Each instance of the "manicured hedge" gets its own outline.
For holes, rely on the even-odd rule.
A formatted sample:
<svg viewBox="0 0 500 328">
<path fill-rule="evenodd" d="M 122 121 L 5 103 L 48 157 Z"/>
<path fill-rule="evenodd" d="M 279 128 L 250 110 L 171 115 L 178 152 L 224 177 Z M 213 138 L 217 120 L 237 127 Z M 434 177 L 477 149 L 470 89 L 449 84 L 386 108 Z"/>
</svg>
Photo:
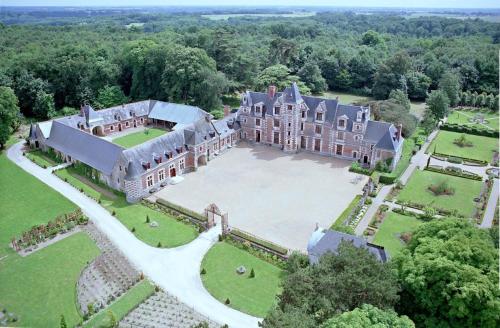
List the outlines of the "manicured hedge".
<svg viewBox="0 0 500 328">
<path fill-rule="evenodd" d="M 458 172 L 457 171 L 450 169 L 441 169 L 430 166 L 425 168 L 425 170 L 449 175 L 454 176 L 465 178 L 473 180 L 482 181 L 482 177 L 474 173 L 464 172 L 466 171 Z"/>
<path fill-rule="evenodd" d="M 467 162 L 474 163 L 484 166 L 488 165 L 488 163 L 487 161 L 469 158 L 457 156 L 450 156 L 452 155 L 436 152 L 435 152 L 431 155 L 444 158 L 448 158 L 448 161 L 450 161 L 450 158 L 456 159 L 460 159 Z"/>
<path fill-rule="evenodd" d="M 256 244 L 273 251 L 284 256 L 286 256 L 289 250 L 285 248 L 268 241 L 266 241 L 235 228 L 231 228 L 231 229 L 230 233 L 235 236 L 246 240 L 252 243 Z"/>
<path fill-rule="evenodd" d="M 398 177 L 393 175 L 381 175 L 379 178 L 379 182 L 383 184 L 393 184 Z"/>
<path fill-rule="evenodd" d="M 373 170 L 364 168 L 360 166 L 355 162 L 357 165 L 351 165 L 351 167 L 349 169 L 350 173 L 351 172 L 357 173 L 369 176 L 372 174 Z"/>
<path fill-rule="evenodd" d="M 482 136 L 499 138 L 499 131 L 497 131 L 486 129 L 482 129 L 473 127 L 465 126 L 458 124 L 448 123 L 444 123 L 440 128 L 440 129 L 448 131 L 458 132 L 465 133 Z"/>
<path fill-rule="evenodd" d="M 194 211 L 187 209 L 183 207 L 169 202 L 163 199 L 157 198 L 156 203 L 160 204 L 180 213 L 193 218 L 197 220 L 205 222 L 207 219 L 206 217 Z"/>
</svg>

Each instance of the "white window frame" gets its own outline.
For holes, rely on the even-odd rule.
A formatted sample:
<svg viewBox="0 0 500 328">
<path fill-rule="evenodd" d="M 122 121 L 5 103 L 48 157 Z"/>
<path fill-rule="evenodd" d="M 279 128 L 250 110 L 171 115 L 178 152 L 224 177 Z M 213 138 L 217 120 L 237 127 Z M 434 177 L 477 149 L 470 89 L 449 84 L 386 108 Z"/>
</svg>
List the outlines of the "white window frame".
<svg viewBox="0 0 500 328">
<path fill-rule="evenodd" d="M 257 114 L 261 114 L 262 113 L 261 110 L 261 106 L 255 106 L 255 113 Z"/>
<path fill-rule="evenodd" d="M 129 127 L 130 125 L 129 121 L 126 121 L 125 124 L 126 127 Z"/>
<path fill-rule="evenodd" d="M 146 182 L 147 188 L 149 188 L 153 186 L 154 184 L 154 180 L 153 175 L 148 175 L 146 178 Z"/>
<path fill-rule="evenodd" d="M 345 132 L 343 131 L 337 131 L 337 140 L 344 141 L 345 141 Z M 340 137 L 341 135 L 342 137 L 342 138 Z"/>
<path fill-rule="evenodd" d="M 256 118 L 255 121 L 255 125 L 260 127 L 261 125 L 261 119 L 260 118 Z"/>
<path fill-rule="evenodd" d="M 114 131 L 114 127 L 112 124 L 110 127 L 110 131 Z"/>
<path fill-rule="evenodd" d="M 181 171 L 185 169 L 185 158 L 181 158 L 179 161 L 179 170 Z"/>
<path fill-rule="evenodd" d="M 279 106 L 274 106 L 274 111 L 273 109 L 274 115 L 280 115 L 281 109 L 281 107 Z M 277 114 L 276 109 L 278 109 L 278 113 Z"/>
<path fill-rule="evenodd" d="M 163 168 L 159 170 L 158 171 L 158 180 L 161 181 L 165 180 L 165 169 Z"/>
</svg>

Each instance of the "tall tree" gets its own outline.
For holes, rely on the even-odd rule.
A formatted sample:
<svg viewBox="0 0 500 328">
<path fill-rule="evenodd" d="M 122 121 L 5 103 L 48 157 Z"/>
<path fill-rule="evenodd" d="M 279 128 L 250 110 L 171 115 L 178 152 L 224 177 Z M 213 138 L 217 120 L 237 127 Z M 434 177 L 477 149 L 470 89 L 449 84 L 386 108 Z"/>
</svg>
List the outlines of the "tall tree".
<svg viewBox="0 0 500 328">
<path fill-rule="evenodd" d="M 438 90 L 433 90 L 429 95 L 426 101 L 427 106 L 433 115 L 437 120 L 443 119 L 448 113 L 449 104 L 449 100 L 445 92 Z"/>
<path fill-rule="evenodd" d="M 375 75 L 374 83 L 372 92 L 374 97 L 377 99 L 387 99 L 391 90 L 398 89 L 407 90 L 406 80 L 404 75 L 407 73 L 410 67 L 411 63 L 410 59 L 407 53 L 403 52 L 399 52 L 379 66 Z"/>
<path fill-rule="evenodd" d="M 433 327 L 498 327 L 500 320 L 500 291 L 498 287 L 498 252 L 489 235 L 488 231 L 477 228 L 467 220 L 459 219 L 441 219 L 422 224 L 414 233 L 405 250 L 393 260 L 403 288 L 399 305 L 399 312 L 406 314 L 416 322 L 418 326 Z"/>
<path fill-rule="evenodd" d="M 447 97 L 448 97 L 450 106 L 454 107 L 458 104 L 459 98 L 460 89 L 461 87 L 459 78 L 456 74 L 449 72 L 445 72 L 439 81 L 439 88 L 446 93 Z"/>
<path fill-rule="evenodd" d="M 395 103 L 401 105 L 408 112 L 410 111 L 411 105 L 409 98 L 408 100 L 408 95 L 402 90 L 398 89 L 396 90 L 392 90 L 389 95 L 389 100 L 394 102 Z"/>
<path fill-rule="evenodd" d="M 326 80 L 322 77 L 320 69 L 316 63 L 309 61 L 299 70 L 298 75 L 301 79 L 311 91 L 311 92 L 316 94 L 324 92 L 326 89 Z"/>
<path fill-rule="evenodd" d="M 423 73 L 415 71 L 411 71 L 406 75 L 406 79 L 408 90 L 408 95 L 410 99 L 415 99 L 422 100 L 426 98 L 428 90 L 430 86 L 432 81 L 428 76 Z"/>
<path fill-rule="evenodd" d="M 365 249 L 356 247 L 347 242 L 343 242 L 339 247 L 337 255 L 330 253 L 323 255 L 318 264 L 302 268 L 301 264 L 292 266 L 294 271 L 288 274 L 283 283 L 283 292 L 278 297 L 278 306 L 263 320 L 263 327 L 317 327 L 332 316 L 340 312 L 349 311 L 364 304 L 371 304 L 383 309 L 391 308 L 398 299 L 397 293 L 399 289 L 398 285 L 388 265 L 380 263 L 374 256 Z M 295 322 L 289 318 L 302 319 Z"/>
<path fill-rule="evenodd" d="M 345 328 L 352 327 L 367 328 L 371 327 L 384 328 L 390 328 L 394 327 L 403 328 L 414 328 L 416 324 L 406 316 L 399 316 L 394 310 L 382 310 L 369 304 L 365 304 L 351 311 L 345 312 L 330 319 L 321 326 L 321 328 Z"/>
<path fill-rule="evenodd" d="M 8 87 L 0 86 L 0 148 L 3 148 L 5 144 L 14 130 L 14 129 L 18 124 L 20 113 L 18 105 L 18 100 L 13 90 Z"/>
<path fill-rule="evenodd" d="M 124 94 L 120 87 L 116 86 L 106 86 L 100 90 L 97 99 L 97 103 L 99 108 L 107 108 L 118 105 L 123 104 L 128 102 L 128 98 Z"/>
<path fill-rule="evenodd" d="M 33 106 L 33 114 L 36 118 L 41 119 L 49 119 L 55 116 L 56 113 L 53 94 L 49 94 L 42 91 L 40 91 L 36 96 L 35 102 Z"/>
</svg>

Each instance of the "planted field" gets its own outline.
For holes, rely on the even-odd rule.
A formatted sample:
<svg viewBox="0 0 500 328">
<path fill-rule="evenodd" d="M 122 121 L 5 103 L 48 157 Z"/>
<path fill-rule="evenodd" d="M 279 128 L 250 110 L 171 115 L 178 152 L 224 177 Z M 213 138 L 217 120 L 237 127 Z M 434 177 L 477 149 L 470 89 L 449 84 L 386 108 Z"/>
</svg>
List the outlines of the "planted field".
<svg viewBox="0 0 500 328">
<path fill-rule="evenodd" d="M 203 260 L 202 267 L 207 272 L 202 277 L 203 284 L 212 295 L 220 301 L 225 302 L 228 298 L 230 302 L 229 306 L 246 313 L 263 318 L 276 302 L 276 296 L 280 291 L 280 283 L 283 275 L 283 271 L 277 267 L 252 255 L 249 253 L 225 242 L 219 242 L 210 249 Z M 237 268 L 244 265 L 246 272 L 242 274 L 236 272 Z M 251 269 L 254 269 L 255 274 L 255 278 L 250 278 Z"/>
<path fill-rule="evenodd" d="M 416 170 L 413 174 L 408 182 L 398 196 L 398 201 L 410 202 L 451 211 L 456 210 L 458 214 L 468 217 L 472 216 L 475 205 L 474 198 L 479 196 L 481 190 L 482 182 L 464 178 L 452 176 L 434 172 Z M 430 190 L 443 184 L 447 187 L 443 189 L 442 194 L 438 195 L 434 192 Z"/>
<path fill-rule="evenodd" d="M 434 152 L 454 156 L 492 162 L 494 151 L 498 150 L 499 142 L 497 138 L 486 137 L 447 131 L 440 131 L 438 135 L 431 144 L 428 149 L 430 153 Z M 457 144 L 457 140 L 460 139 L 463 134 L 465 137 L 465 141 L 469 143 L 468 145 L 462 145 Z"/>
<path fill-rule="evenodd" d="M 161 129 L 153 128 L 148 128 L 143 131 L 136 132 L 120 137 L 113 139 L 113 144 L 114 143 L 126 148 L 130 148 L 162 135 L 166 133 L 167 131 Z"/>
<path fill-rule="evenodd" d="M 0 258 L 8 253 L 13 253 L 9 247 L 9 243 L 12 237 L 20 234 L 25 231 L 29 230 L 32 226 L 46 223 L 59 215 L 75 210 L 77 206 L 43 183 L 23 170 L 7 158 L 4 151 L 0 156 L 0 216 L 1 220 L 0 239 Z"/>
<path fill-rule="evenodd" d="M 158 246 L 160 242 L 161 247 L 176 247 L 187 243 L 195 239 L 199 235 L 194 226 L 183 223 L 170 216 L 147 207 L 139 203 L 135 204 L 131 204 L 127 203 L 123 195 L 114 193 L 89 181 L 84 177 L 80 176 L 71 168 L 66 169 L 58 170 L 56 174 L 78 189 L 82 189 L 84 193 L 93 198 L 101 200 L 101 205 L 107 208 L 111 213 L 115 212 L 116 218 L 130 230 L 132 231 L 137 238 L 152 246 Z M 149 224 L 154 221 L 158 224 L 155 228 Z M 146 222 L 148 217 L 150 222 Z"/>
<path fill-rule="evenodd" d="M 373 243 L 385 247 L 391 257 L 395 255 L 404 247 L 404 243 L 401 237 L 402 234 L 414 231 L 423 222 L 412 216 L 407 216 L 392 212 L 389 212 L 380 226 L 376 234 Z"/>
<path fill-rule="evenodd" d="M 0 302 L 8 311 L 16 314 L 18 318 L 16 325 L 30 327 L 59 327 L 60 315 L 64 315 L 69 328 L 77 325 L 81 320 L 76 304 L 76 283 L 81 271 L 85 265 L 99 254 L 99 250 L 87 234 L 81 232 L 64 239 L 24 258 L 15 254 L 0 262 Z"/>
</svg>

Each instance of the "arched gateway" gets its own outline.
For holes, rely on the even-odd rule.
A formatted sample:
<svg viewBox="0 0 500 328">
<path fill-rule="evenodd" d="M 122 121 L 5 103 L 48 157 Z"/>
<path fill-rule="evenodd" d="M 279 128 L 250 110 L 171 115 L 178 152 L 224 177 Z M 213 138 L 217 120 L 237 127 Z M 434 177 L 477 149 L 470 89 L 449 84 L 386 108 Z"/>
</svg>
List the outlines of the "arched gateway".
<svg viewBox="0 0 500 328">
<path fill-rule="evenodd" d="M 221 218 L 222 230 L 222 234 L 225 235 L 229 232 L 228 225 L 228 213 L 223 213 L 216 204 L 212 203 L 205 209 L 204 213 L 207 219 L 207 229 L 209 229 L 216 225 L 215 220 L 215 215 L 217 215 Z"/>
</svg>

